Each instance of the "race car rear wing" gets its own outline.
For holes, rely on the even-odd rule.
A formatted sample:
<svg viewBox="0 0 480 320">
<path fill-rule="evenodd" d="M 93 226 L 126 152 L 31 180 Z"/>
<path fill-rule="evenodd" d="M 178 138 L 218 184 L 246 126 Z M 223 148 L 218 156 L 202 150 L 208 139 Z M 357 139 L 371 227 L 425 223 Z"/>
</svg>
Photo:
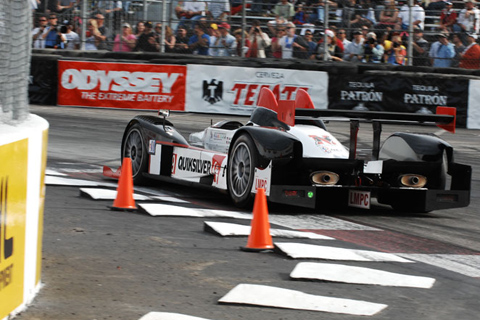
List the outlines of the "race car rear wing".
<svg viewBox="0 0 480 320">
<path fill-rule="evenodd" d="M 330 109 L 326 110 L 320 109 L 306 109 L 300 108 L 295 110 L 295 117 L 308 117 L 319 118 L 338 117 L 347 118 L 351 120 L 366 121 L 380 121 L 398 123 L 407 122 L 429 123 L 433 123 L 445 130 L 454 133 L 455 131 L 456 108 L 448 107 L 437 107 L 437 114 L 422 114 L 412 113 L 390 112 L 364 111 L 340 110 L 334 110 Z"/>
<path fill-rule="evenodd" d="M 439 106 L 436 110 L 436 114 L 422 114 L 414 113 L 392 112 L 362 111 L 349 110 L 315 109 L 310 96 L 305 90 L 299 89 L 296 94 L 295 107 L 295 117 L 312 117 L 316 118 L 339 117 L 347 118 L 351 120 L 366 121 L 378 121 L 398 123 L 406 122 L 433 123 L 443 129 L 452 133 L 455 133 L 456 116 L 456 108 Z"/>
<path fill-rule="evenodd" d="M 433 123 L 445 130 L 455 134 L 456 112 L 456 108 L 448 107 L 437 107 L 436 114 L 424 114 L 410 113 L 388 112 L 364 111 L 340 110 L 328 110 L 314 109 L 313 103 L 310 97 L 306 91 L 298 89 L 295 103 L 295 119 L 316 118 L 327 118 L 338 117 L 347 118 L 350 122 L 350 150 L 349 159 L 355 159 L 356 155 L 357 140 L 360 121 L 368 122 L 372 122 L 374 136 L 373 141 L 372 159 L 377 160 L 379 155 L 380 145 L 380 138 L 382 130 L 382 123 L 386 122 L 395 123 L 415 122 L 422 123 Z"/>
</svg>

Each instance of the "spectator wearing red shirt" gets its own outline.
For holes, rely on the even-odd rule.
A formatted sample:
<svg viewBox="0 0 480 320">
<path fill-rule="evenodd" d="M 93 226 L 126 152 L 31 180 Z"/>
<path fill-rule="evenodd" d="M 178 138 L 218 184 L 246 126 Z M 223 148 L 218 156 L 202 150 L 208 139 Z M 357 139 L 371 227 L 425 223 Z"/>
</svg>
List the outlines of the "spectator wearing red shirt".
<svg viewBox="0 0 480 320">
<path fill-rule="evenodd" d="M 472 33 L 467 33 L 467 40 L 468 44 L 466 48 L 461 55 L 459 66 L 460 68 L 471 69 L 480 69 L 480 45 L 476 44 L 477 35 Z"/>
<path fill-rule="evenodd" d="M 440 17 L 439 27 L 442 31 L 449 32 L 453 32 L 453 27 L 457 22 L 457 18 L 458 16 L 456 12 L 452 8 L 453 5 L 452 2 L 445 2 L 445 7 L 442 11 Z"/>
</svg>

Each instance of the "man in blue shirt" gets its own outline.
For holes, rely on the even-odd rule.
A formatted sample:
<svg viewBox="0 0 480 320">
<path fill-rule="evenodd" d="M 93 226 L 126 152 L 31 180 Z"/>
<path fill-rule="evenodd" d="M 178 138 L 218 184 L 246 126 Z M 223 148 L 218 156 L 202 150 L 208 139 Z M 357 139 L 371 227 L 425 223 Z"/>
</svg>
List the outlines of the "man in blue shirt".
<svg viewBox="0 0 480 320">
<path fill-rule="evenodd" d="M 57 16 L 54 14 L 50 14 L 48 21 L 49 21 L 49 25 L 46 32 L 44 32 L 42 36 L 45 42 L 45 48 L 62 49 L 63 49 L 66 42 L 62 34 L 59 32 L 58 27 L 58 23 Z"/>
<path fill-rule="evenodd" d="M 208 48 L 209 50 L 210 37 L 206 34 L 204 29 L 203 26 L 197 23 L 195 26 L 194 31 L 194 35 L 190 37 L 188 45 L 189 45 L 189 49 L 192 50 L 193 54 L 204 55 L 208 55 L 209 51 Z"/>
<path fill-rule="evenodd" d="M 442 33 L 438 35 L 438 41 L 433 43 L 430 49 L 429 55 L 432 61 L 432 67 L 450 67 L 452 63 L 452 59 L 455 55 L 455 49 L 453 44 L 449 42 L 447 33 Z"/>
</svg>

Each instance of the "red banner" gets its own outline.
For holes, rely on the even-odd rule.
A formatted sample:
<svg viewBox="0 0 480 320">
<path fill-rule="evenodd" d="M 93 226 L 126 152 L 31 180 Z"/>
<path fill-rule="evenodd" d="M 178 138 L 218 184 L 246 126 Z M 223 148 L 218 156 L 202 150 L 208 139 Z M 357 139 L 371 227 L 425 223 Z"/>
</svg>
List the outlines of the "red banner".
<svg viewBox="0 0 480 320">
<path fill-rule="evenodd" d="M 82 106 L 135 109 L 166 109 L 183 111 L 185 107 L 185 87 L 187 70 L 186 66 L 149 64 L 107 63 L 72 61 L 64 61 L 60 60 L 58 66 L 59 71 L 58 98 L 58 105 L 71 106 Z"/>
</svg>

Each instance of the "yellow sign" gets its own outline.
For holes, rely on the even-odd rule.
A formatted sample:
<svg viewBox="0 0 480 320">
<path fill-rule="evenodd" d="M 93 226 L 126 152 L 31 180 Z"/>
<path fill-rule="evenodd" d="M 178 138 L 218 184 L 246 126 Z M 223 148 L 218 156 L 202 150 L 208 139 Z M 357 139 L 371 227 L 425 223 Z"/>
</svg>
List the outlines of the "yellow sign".
<svg viewBox="0 0 480 320">
<path fill-rule="evenodd" d="M 36 277 L 35 284 L 38 285 L 41 277 L 42 255 L 43 232 L 44 210 L 45 195 L 46 191 L 45 182 L 45 174 L 47 162 L 47 148 L 48 134 L 48 130 L 44 130 L 42 134 L 42 142 L 41 167 L 40 196 L 39 194 L 40 199 L 39 214 L 38 227 L 37 250 L 37 262 Z"/>
<path fill-rule="evenodd" d="M 4 318 L 15 309 L 20 306 L 23 300 L 24 274 L 25 244 L 26 216 L 28 153 L 28 138 L 5 145 L 0 145 L 0 261 L 0 319 Z"/>
</svg>

